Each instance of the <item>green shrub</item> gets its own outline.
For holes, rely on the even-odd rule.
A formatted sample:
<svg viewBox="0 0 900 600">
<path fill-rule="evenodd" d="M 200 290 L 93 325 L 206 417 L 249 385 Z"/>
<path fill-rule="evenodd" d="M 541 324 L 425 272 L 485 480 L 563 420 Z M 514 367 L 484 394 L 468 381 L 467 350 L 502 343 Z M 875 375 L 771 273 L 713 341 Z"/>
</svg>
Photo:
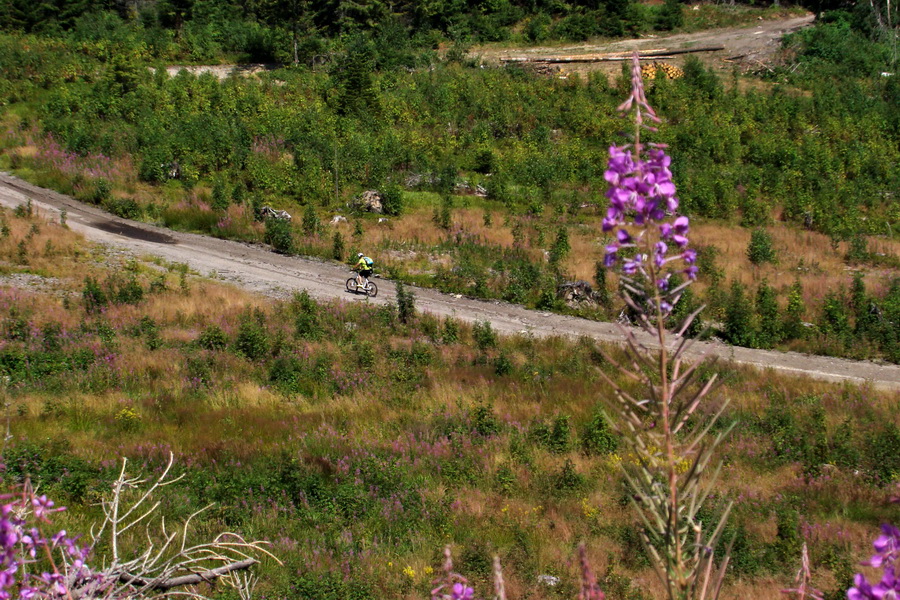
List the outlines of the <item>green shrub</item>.
<svg viewBox="0 0 900 600">
<path fill-rule="evenodd" d="M 441 228 L 448 231 L 452 225 L 452 218 L 453 198 L 449 194 L 442 196 L 440 208 L 435 210 L 433 217 L 433 221 Z"/>
<path fill-rule="evenodd" d="M 272 383 L 283 393 L 302 393 L 304 390 L 303 378 L 304 368 L 300 360 L 293 356 L 280 356 L 273 361 L 269 369 L 269 375 L 268 380 Z"/>
<path fill-rule="evenodd" d="M 590 422 L 586 426 L 582 432 L 581 437 L 581 447 L 583 452 L 590 456 L 603 455 L 615 452 L 618 448 L 618 439 L 612 430 L 608 421 L 604 414 L 600 411 L 596 411 Z"/>
<path fill-rule="evenodd" d="M 132 198 L 110 198 L 102 204 L 112 214 L 124 219 L 137 220 L 141 219 L 144 215 L 144 209 Z"/>
<path fill-rule="evenodd" d="M 264 241 L 272 246 L 275 251 L 284 254 L 291 255 L 295 253 L 295 246 L 290 222 L 285 220 L 272 218 L 265 219 L 265 228 Z"/>
<path fill-rule="evenodd" d="M 478 405 L 472 411 L 471 417 L 474 431 L 484 437 L 490 437 L 498 435 L 501 431 L 502 425 L 500 421 L 495 415 L 491 406 L 487 405 Z"/>
<path fill-rule="evenodd" d="M 751 234 L 751 238 L 747 250 L 747 255 L 750 262 L 756 265 L 767 263 L 777 263 L 777 258 L 770 235 L 765 229 L 754 229 Z"/>
<path fill-rule="evenodd" d="M 784 329 L 784 333 L 787 338 L 793 339 L 802 338 L 805 334 L 805 328 L 802 321 L 805 311 L 805 305 L 803 301 L 803 294 L 802 285 L 799 280 L 795 280 L 790 289 L 788 295 L 788 302 L 785 316 Z"/>
<path fill-rule="evenodd" d="M 114 303 L 119 304 L 138 304 L 143 300 L 145 292 L 143 288 L 134 275 L 128 277 L 123 281 L 115 279 L 108 280 L 109 292 L 109 296 Z"/>
<path fill-rule="evenodd" d="M 759 321 L 759 329 L 757 337 L 757 342 L 760 348 L 769 348 L 780 342 L 783 336 L 783 327 L 774 289 L 764 279 L 757 290 L 755 306 Z"/>
<path fill-rule="evenodd" d="M 477 321 L 473 326 L 473 337 L 476 345 L 479 350 L 483 351 L 497 346 L 497 336 L 489 321 Z"/>
<path fill-rule="evenodd" d="M 578 491 L 585 487 L 587 481 L 585 476 L 578 472 L 572 460 L 567 458 L 559 471 L 552 476 L 552 491 L 558 494 L 563 495 Z"/>
<path fill-rule="evenodd" d="M 499 493 L 505 496 L 510 496 L 515 490 L 517 479 L 512 469 L 507 465 L 502 465 L 498 467 L 494 477 L 494 487 L 497 491 Z"/>
<path fill-rule="evenodd" d="M 736 279 L 732 284 L 726 307 L 724 326 L 722 332 L 723 338 L 730 343 L 738 346 L 753 347 L 756 341 L 756 331 L 753 321 L 753 311 L 751 303 L 747 300 L 745 287 Z"/>
<path fill-rule="evenodd" d="M 346 253 L 344 241 L 340 231 L 335 231 L 332 242 L 332 259 L 339 261 L 343 261 Z"/>
<path fill-rule="evenodd" d="M 221 211 L 227 210 L 231 203 L 231 200 L 228 194 L 225 181 L 221 178 L 216 178 L 212 190 L 212 201 L 211 206 L 214 210 Z"/>
<path fill-rule="evenodd" d="M 657 14 L 657 20 L 655 26 L 656 30 L 669 31 L 679 28 L 684 24 L 683 7 L 681 0 L 665 0 L 662 7 Z"/>
<path fill-rule="evenodd" d="M 504 376 L 510 374 L 514 368 L 512 362 L 505 353 L 501 352 L 493 361 L 494 367 L 494 371 L 497 376 Z"/>
<path fill-rule="evenodd" d="M 310 236 L 317 235 L 321 228 L 321 222 L 312 204 L 307 204 L 303 214 L 302 223 L 301 225 L 303 233 Z"/>
<path fill-rule="evenodd" d="M 828 292 L 824 298 L 819 325 L 821 331 L 843 340 L 847 338 L 851 331 L 849 313 L 846 298 L 842 290 Z"/>
<path fill-rule="evenodd" d="M 549 259 L 552 265 L 558 266 L 558 265 L 569 253 L 571 249 L 567 230 L 565 226 L 561 226 L 558 230 L 555 240 L 549 251 Z"/>
<path fill-rule="evenodd" d="M 532 425 L 529 432 L 529 437 L 541 446 L 554 453 L 561 454 L 566 452 L 570 449 L 571 441 L 571 426 L 568 417 L 564 415 L 560 415 L 553 420 L 552 424 L 548 424 L 542 421 L 535 421 Z"/>
<path fill-rule="evenodd" d="M 404 208 L 403 188 L 398 184 L 391 182 L 381 191 L 381 199 L 384 214 L 391 216 L 399 216 L 403 214 Z"/>
<path fill-rule="evenodd" d="M 252 361 L 258 361 L 264 358 L 269 354 L 270 348 L 270 341 L 268 332 L 262 322 L 264 315 L 258 312 L 255 316 L 245 313 L 242 317 L 234 344 L 234 347 L 237 352 Z"/>
<path fill-rule="evenodd" d="M 397 315 L 401 323 L 406 324 L 410 323 L 415 317 L 416 310 L 415 307 L 415 297 L 413 292 L 408 290 L 402 282 L 398 281 L 396 285 Z"/>
<path fill-rule="evenodd" d="M 870 259 L 871 255 L 868 248 L 868 244 L 866 238 L 861 235 L 855 235 L 850 238 L 848 251 L 845 258 L 849 263 L 865 263 Z"/>
<path fill-rule="evenodd" d="M 868 468 L 878 482 L 884 486 L 900 479 L 900 431 L 894 424 L 888 424 L 876 432 L 874 436 L 864 446 Z"/>
<path fill-rule="evenodd" d="M 86 277 L 82 294 L 85 310 L 89 313 L 95 313 L 99 311 L 109 303 L 108 299 L 106 294 L 97 280 L 91 277 Z"/>
<path fill-rule="evenodd" d="M 224 331 L 217 325 L 209 325 L 201 332 L 196 341 L 200 347 L 209 350 L 222 350 L 227 348 L 229 340 Z"/>
<path fill-rule="evenodd" d="M 445 344 L 456 344 L 459 340 L 459 323 L 451 317 L 444 318 L 441 335 L 441 341 Z"/>
<path fill-rule="evenodd" d="M 162 341 L 160 337 L 159 327 L 157 324 L 151 317 L 145 315 L 142 316 L 138 326 L 139 331 L 146 339 L 147 348 L 152 351 L 162 347 Z"/>
</svg>

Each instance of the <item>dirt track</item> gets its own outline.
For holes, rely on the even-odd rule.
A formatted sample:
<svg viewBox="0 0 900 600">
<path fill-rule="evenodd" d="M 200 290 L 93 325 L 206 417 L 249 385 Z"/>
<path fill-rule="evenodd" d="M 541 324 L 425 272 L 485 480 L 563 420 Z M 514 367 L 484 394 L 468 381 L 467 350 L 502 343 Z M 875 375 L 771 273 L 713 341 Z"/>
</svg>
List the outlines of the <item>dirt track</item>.
<svg viewBox="0 0 900 600">
<path fill-rule="evenodd" d="M 709 65 L 721 70 L 730 70 L 735 66 L 748 70 L 765 69 L 765 64 L 780 50 L 782 37 L 786 34 L 811 25 L 814 19 L 813 14 L 799 17 L 771 20 L 763 20 L 751 25 L 656 37 L 654 36 L 597 44 L 580 44 L 561 47 L 532 47 L 521 49 L 476 48 L 470 53 L 474 57 L 480 57 L 485 63 L 494 64 L 510 60 L 522 61 L 605 54 L 609 53 L 646 52 L 657 50 L 684 50 L 705 47 L 721 47 L 721 50 L 693 54 Z M 596 62 L 554 65 L 560 73 L 583 72 L 601 70 L 609 74 L 617 74 L 621 68 L 621 62 Z M 683 63 L 685 55 L 680 55 L 672 61 L 676 64 Z"/>
<path fill-rule="evenodd" d="M 187 263 L 194 271 L 211 275 L 252 291 L 280 298 L 289 297 L 293 292 L 306 289 L 311 296 L 324 300 L 338 298 L 350 301 L 395 302 L 394 285 L 385 279 L 378 280 L 380 292 L 376 299 L 369 300 L 348 294 L 343 288 L 349 271 L 336 263 L 282 256 L 262 247 L 167 230 L 145 224 L 123 220 L 66 196 L 34 186 L 6 173 L 0 173 L 0 205 L 16 207 L 31 198 L 34 206 L 52 218 L 57 218 L 61 208 L 67 209 L 67 225 L 90 240 L 119 247 L 137 255 L 155 255 L 172 262 Z M 529 333 L 538 336 L 587 336 L 601 341 L 618 342 L 621 338 L 614 325 L 530 310 L 507 303 L 482 301 L 445 294 L 429 289 L 414 288 L 418 309 L 442 316 L 452 316 L 467 321 L 488 320 L 495 329 L 504 334 Z M 831 381 L 869 382 L 877 388 L 900 391 L 900 366 L 779 352 L 747 349 L 711 343 L 697 344 L 697 350 L 739 363 Z"/>
</svg>

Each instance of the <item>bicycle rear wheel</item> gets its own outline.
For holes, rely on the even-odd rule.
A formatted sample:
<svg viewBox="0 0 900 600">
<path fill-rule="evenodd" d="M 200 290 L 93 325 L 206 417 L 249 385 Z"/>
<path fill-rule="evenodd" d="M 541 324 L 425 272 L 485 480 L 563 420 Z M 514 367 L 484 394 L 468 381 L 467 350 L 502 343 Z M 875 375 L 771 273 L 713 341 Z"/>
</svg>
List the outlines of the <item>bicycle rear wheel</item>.
<svg viewBox="0 0 900 600">
<path fill-rule="evenodd" d="M 376 297 L 378 291 L 377 287 L 373 282 L 369 281 L 367 286 L 366 291 L 369 297 Z"/>
</svg>

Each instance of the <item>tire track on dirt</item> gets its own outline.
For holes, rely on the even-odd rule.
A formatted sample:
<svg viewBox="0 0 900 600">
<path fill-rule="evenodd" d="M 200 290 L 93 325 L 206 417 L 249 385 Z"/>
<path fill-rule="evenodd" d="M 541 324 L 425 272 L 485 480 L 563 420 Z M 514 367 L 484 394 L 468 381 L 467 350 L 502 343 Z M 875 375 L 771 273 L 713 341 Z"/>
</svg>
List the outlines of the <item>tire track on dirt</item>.
<svg viewBox="0 0 900 600">
<path fill-rule="evenodd" d="M 234 284 L 251 291 L 282 299 L 304 289 L 319 301 L 337 299 L 385 304 L 395 302 L 395 284 L 385 279 L 378 280 L 379 294 L 374 300 L 349 294 L 343 288 L 349 269 L 332 262 L 280 255 L 272 252 L 266 247 L 169 230 L 146 224 L 124 220 L 67 196 L 32 185 L 7 173 L 0 173 L 0 204 L 13 208 L 31 199 L 34 207 L 52 218 L 58 218 L 61 210 L 66 209 L 68 226 L 89 240 L 113 246 L 135 254 L 156 256 L 174 263 L 185 263 L 193 270 Z M 523 333 L 543 337 L 550 336 L 587 337 L 604 342 L 621 343 L 621 335 L 614 324 L 531 310 L 504 302 L 479 300 L 408 286 L 416 295 L 416 308 L 442 317 L 451 316 L 470 322 L 487 321 L 501 334 Z M 793 353 L 741 348 L 713 342 L 697 342 L 691 354 L 696 357 L 705 354 L 738 364 L 750 365 L 762 370 L 762 377 L 769 370 L 835 382 L 869 383 L 879 389 L 900 391 L 900 366 Z M 641 340 L 652 345 L 650 338 L 644 335 Z"/>
</svg>

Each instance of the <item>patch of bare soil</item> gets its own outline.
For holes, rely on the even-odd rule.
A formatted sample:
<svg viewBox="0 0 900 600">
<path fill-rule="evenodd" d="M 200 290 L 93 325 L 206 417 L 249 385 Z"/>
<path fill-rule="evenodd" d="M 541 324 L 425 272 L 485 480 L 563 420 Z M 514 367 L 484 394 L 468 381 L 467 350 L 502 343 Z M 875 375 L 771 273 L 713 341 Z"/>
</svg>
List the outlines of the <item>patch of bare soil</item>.
<svg viewBox="0 0 900 600">
<path fill-rule="evenodd" d="M 472 51 L 473 57 L 480 57 L 485 64 L 519 63 L 541 65 L 542 70 L 558 72 L 562 77 L 572 73 L 586 74 L 592 71 L 601 71 L 614 76 L 620 72 L 622 59 L 627 59 L 634 50 L 642 54 L 664 55 L 666 51 L 677 53 L 668 58 L 654 56 L 651 60 L 659 60 L 680 66 L 687 56 L 695 56 L 708 65 L 721 70 L 730 71 L 736 66 L 742 70 L 764 69 L 780 50 L 783 37 L 787 34 L 811 25 L 814 19 L 813 15 L 785 19 L 762 21 L 750 26 L 716 29 L 699 32 L 658 37 L 654 36 L 596 44 L 589 43 L 560 47 L 537 47 L 502 49 L 480 48 Z"/>
</svg>

